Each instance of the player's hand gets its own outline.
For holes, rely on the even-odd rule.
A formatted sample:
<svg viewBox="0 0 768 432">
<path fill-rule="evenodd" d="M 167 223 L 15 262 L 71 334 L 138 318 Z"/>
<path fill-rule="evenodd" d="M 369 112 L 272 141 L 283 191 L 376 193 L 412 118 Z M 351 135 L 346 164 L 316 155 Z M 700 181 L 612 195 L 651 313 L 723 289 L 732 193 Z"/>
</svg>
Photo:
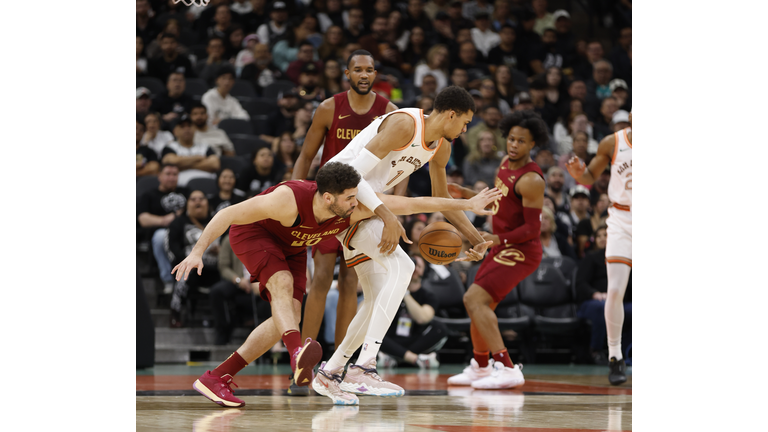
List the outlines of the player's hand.
<svg viewBox="0 0 768 432">
<path fill-rule="evenodd" d="M 598 292 L 594 292 L 596 293 L 593 293 L 592 298 L 599 301 L 606 301 L 607 297 L 607 293 Z"/>
<path fill-rule="evenodd" d="M 468 200 L 470 206 L 469 210 L 479 215 L 492 215 L 494 211 L 484 209 L 489 205 L 502 197 L 502 193 L 498 188 L 490 189 L 487 187 L 476 195 Z"/>
<path fill-rule="evenodd" d="M 474 197 L 477 193 L 471 189 L 465 187 L 455 183 L 448 183 L 447 185 L 449 194 L 456 199 L 462 198 L 467 199 Z"/>
<path fill-rule="evenodd" d="M 395 251 L 399 243 L 401 237 L 407 244 L 412 244 L 412 240 L 409 240 L 402 225 L 396 217 L 390 212 L 391 216 L 383 218 L 384 223 L 384 227 L 382 231 L 382 239 L 378 246 L 382 254 L 388 255 Z"/>
<path fill-rule="evenodd" d="M 465 257 L 456 259 L 455 261 L 478 261 L 483 258 L 488 247 L 492 245 L 493 241 L 486 241 L 477 245 L 473 248 L 467 249 Z"/>
<path fill-rule="evenodd" d="M 176 280 L 179 281 L 182 279 L 182 274 L 184 280 L 187 280 L 189 273 L 195 268 L 199 269 L 197 272 L 200 277 L 201 275 L 203 266 L 202 257 L 194 253 L 192 253 L 176 266 L 172 269 L 171 273 L 176 275 Z"/>
<path fill-rule="evenodd" d="M 584 173 L 586 171 L 586 167 L 585 163 L 578 158 L 578 156 L 573 156 L 566 164 L 567 171 L 573 178 L 578 180 Z"/>
</svg>

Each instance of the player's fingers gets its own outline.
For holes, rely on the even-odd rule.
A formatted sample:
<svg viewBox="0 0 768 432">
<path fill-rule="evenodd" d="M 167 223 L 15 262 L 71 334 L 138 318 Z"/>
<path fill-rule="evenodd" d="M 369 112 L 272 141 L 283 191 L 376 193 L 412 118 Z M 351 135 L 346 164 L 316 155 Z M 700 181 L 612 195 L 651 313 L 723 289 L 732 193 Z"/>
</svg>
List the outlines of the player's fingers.
<svg viewBox="0 0 768 432">
<path fill-rule="evenodd" d="M 406 233 L 403 230 L 403 233 L 401 235 L 402 239 L 407 243 L 409 244 L 413 244 L 413 242 L 408 238 Z"/>
<path fill-rule="evenodd" d="M 201 276 L 202 272 L 203 265 L 201 262 L 200 265 L 198 267 L 198 275 Z"/>
</svg>

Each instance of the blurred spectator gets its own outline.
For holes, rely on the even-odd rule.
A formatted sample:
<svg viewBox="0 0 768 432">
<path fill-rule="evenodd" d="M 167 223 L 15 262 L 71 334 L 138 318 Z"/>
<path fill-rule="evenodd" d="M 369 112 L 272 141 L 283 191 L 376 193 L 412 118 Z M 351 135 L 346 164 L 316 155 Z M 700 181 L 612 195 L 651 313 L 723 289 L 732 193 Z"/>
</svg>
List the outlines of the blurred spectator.
<svg viewBox="0 0 768 432">
<path fill-rule="evenodd" d="M 317 61 L 317 55 L 313 44 L 309 40 L 304 40 L 298 43 L 298 52 L 295 60 L 288 64 L 286 72 L 287 77 L 295 84 L 299 85 L 299 76 L 304 70 L 305 66 L 311 64 L 315 66 L 314 72 L 321 70 L 322 65 L 321 61 Z"/>
<path fill-rule="evenodd" d="M 142 38 L 142 39 L 146 45 L 152 40 L 153 40 L 156 34 L 156 24 L 154 16 L 154 11 L 152 11 L 148 0 L 136 0 L 136 24 L 137 36 Z"/>
<path fill-rule="evenodd" d="M 599 142 L 591 138 L 592 128 L 586 115 L 582 113 L 572 112 L 569 116 L 567 127 L 560 123 L 555 125 L 554 135 L 558 145 L 557 150 L 557 154 L 561 155 L 565 155 L 569 154 L 573 151 L 575 138 L 575 134 L 580 133 L 584 133 L 587 137 L 587 153 L 594 155 L 598 147 Z"/>
<path fill-rule="evenodd" d="M 269 20 L 266 0 L 250 0 L 251 10 L 250 12 L 244 14 L 240 14 L 240 20 L 245 26 L 246 31 L 249 33 L 255 33 L 259 27 Z M 268 44 L 268 41 L 263 41 L 259 38 L 258 42 Z M 239 14 L 240 12 L 233 8 L 231 9 Z"/>
<path fill-rule="evenodd" d="M 269 21 L 259 26 L 256 32 L 259 37 L 260 43 L 267 43 L 271 50 L 277 42 L 289 36 L 288 12 L 286 3 L 280 0 L 273 1 L 269 9 Z"/>
<path fill-rule="evenodd" d="M 533 30 L 540 35 L 543 35 L 545 29 L 554 27 L 555 21 L 555 17 L 550 13 L 547 10 L 548 5 L 547 0 L 532 0 L 531 5 L 536 18 L 535 24 Z"/>
<path fill-rule="evenodd" d="M 204 193 L 199 190 L 191 191 L 186 207 L 186 212 L 181 215 L 170 224 L 168 230 L 168 253 L 172 265 L 176 266 L 189 255 L 210 219 L 208 201 Z M 171 312 L 170 327 L 175 328 L 183 327 L 181 312 L 183 307 L 183 302 L 187 297 L 190 289 L 196 290 L 202 287 L 212 287 L 220 278 L 220 274 L 217 268 L 220 238 L 216 238 L 203 253 L 202 258 L 206 271 L 199 275 L 194 271 L 190 272 L 187 280 L 183 278 L 175 283 L 170 305 Z"/>
<path fill-rule="evenodd" d="M 234 328 L 234 321 L 228 312 L 228 304 L 234 302 L 242 305 L 245 309 L 249 309 L 251 305 L 250 296 L 254 290 L 258 290 L 258 282 L 253 284 L 250 281 L 250 274 L 232 250 L 228 236 L 222 236 L 218 254 L 218 269 L 221 279 L 211 287 L 210 296 L 211 307 L 213 314 L 216 336 L 214 345 L 224 345 L 230 342 L 232 332 Z"/>
<path fill-rule="evenodd" d="M 161 121 L 160 114 L 156 112 L 152 112 L 145 115 L 144 122 L 146 130 L 140 144 L 146 146 L 153 150 L 156 154 L 160 155 L 167 144 L 172 143 L 175 139 L 173 134 L 167 131 L 160 130 Z"/>
<path fill-rule="evenodd" d="M 605 352 L 607 339 L 605 323 L 605 302 L 607 298 L 607 269 L 605 261 L 605 250 L 607 235 L 605 226 L 600 226 L 595 233 L 597 249 L 586 254 L 579 264 L 576 279 L 577 301 L 580 305 L 577 313 L 578 317 L 590 321 L 592 330 L 590 348 L 593 359 L 596 364 L 608 365 L 607 357 Z M 624 319 L 622 343 L 625 347 L 631 343 L 631 324 L 632 311 L 631 288 L 631 275 L 624 298 Z"/>
<path fill-rule="evenodd" d="M 480 82 L 483 78 L 491 75 L 487 65 L 477 60 L 477 55 L 478 53 L 472 41 L 467 41 L 460 44 L 459 49 L 459 60 L 455 67 L 460 67 L 467 70 L 469 81 L 468 88 L 477 88 L 480 86 Z"/>
<path fill-rule="evenodd" d="M 300 74 L 299 73 L 297 91 L 299 94 L 300 101 L 313 101 L 317 105 L 326 98 L 325 90 L 320 85 L 320 76 L 319 76 L 321 69 L 314 63 L 308 63 L 301 67 Z"/>
<path fill-rule="evenodd" d="M 595 235 L 599 227 L 605 224 L 607 217 L 607 210 L 610 203 L 607 194 L 601 194 L 597 200 L 590 199 L 592 210 L 591 216 L 578 222 L 575 232 L 576 241 L 575 243 L 577 256 L 582 259 L 587 253 L 595 248 Z"/>
<path fill-rule="evenodd" d="M 584 58 L 574 66 L 574 75 L 581 79 L 588 80 L 594 76 L 594 65 L 599 61 L 604 59 L 604 50 L 602 44 L 596 40 L 588 42 L 586 49 L 586 57 Z"/>
<path fill-rule="evenodd" d="M 483 12 L 489 15 L 493 13 L 493 6 L 486 0 L 474 0 L 472 1 L 464 2 L 462 8 L 462 15 L 469 20 L 473 20 L 478 13 Z"/>
<path fill-rule="evenodd" d="M 343 58 L 343 51 L 346 44 L 342 28 L 338 25 L 334 25 L 329 27 L 323 38 L 323 42 L 318 49 L 318 54 L 321 61 L 326 62 L 329 60 L 333 60 L 344 63 L 347 60 Z"/>
<path fill-rule="evenodd" d="M 176 37 L 177 41 L 179 40 L 181 34 L 179 22 L 175 19 L 168 19 L 163 26 L 162 30 L 155 39 L 149 42 L 146 47 L 146 53 L 148 58 L 153 59 L 162 56 L 163 52 L 162 50 L 161 39 L 163 34 L 170 34 Z M 179 55 L 186 58 L 190 53 L 188 49 L 180 43 L 178 43 L 176 50 Z"/>
<path fill-rule="evenodd" d="M 379 14 L 374 17 L 370 27 L 371 33 L 359 37 L 358 41 L 363 49 L 371 52 L 375 60 L 383 66 L 392 67 L 398 69 L 403 62 L 401 53 L 396 45 L 387 38 L 388 34 L 387 29 L 389 16 L 385 14 Z"/>
<path fill-rule="evenodd" d="M 417 65 L 414 72 L 414 85 L 421 88 L 424 77 L 428 74 L 434 77 L 437 85 L 435 90 L 437 94 L 448 85 L 448 64 L 449 56 L 447 46 L 438 44 L 431 47 L 426 54 L 426 62 Z"/>
<path fill-rule="evenodd" d="M 174 277 L 170 273 L 172 268 L 164 246 L 168 227 L 174 219 L 185 210 L 187 190 L 177 186 L 179 169 L 176 165 L 163 164 L 158 175 L 159 184 L 158 188 L 144 193 L 139 199 L 137 206 L 137 219 L 140 227 L 150 231 L 154 230 L 151 239 L 153 254 L 158 265 L 161 280 L 165 283 L 164 294 L 171 294 Z"/>
<path fill-rule="evenodd" d="M 424 5 L 424 11 L 430 19 L 434 21 L 439 13 L 442 12 L 447 15 L 449 0 L 428 0 Z"/>
<path fill-rule="evenodd" d="M 555 22 L 554 26 L 557 34 L 557 50 L 563 55 L 564 63 L 563 67 L 573 67 L 576 60 L 576 36 L 571 30 L 571 21 L 570 14 L 566 11 L 562 9 L 556 11 L 553 15 Z"/>
<path fill-rule="evenodd" d="M 232 24 L 232 14 L 228 5 L 224 3 L 222 3 L 215 7 L 215 13 L 211 25 L 203 29 L 203 33 L 200 38 L 203 41 L 208 41 L 212 38 L 217 37 L 227 41 Z"/>
<path fill-rule="evenodd" d="M 457 36 L 460 29 L 471 29 L 474 25 L 473 23 L 474 15 L 467 17 L 463 14 L 463 2 L 460 0 L 454 0 L 450 2 L 447 13 L 449 15 L 451 30 L 455 38 Z"/>
<path fill-rule="evenodd" d="M 419 26 L 411 28 L 406 46 L 402 54 L 404 63 L 401 65 L 400 69 L 404 74 L 409 76 L 413 74 L 417 65 L 426 60 L 429 48 L 430 48 L 425 36 L 425 30 Z M 445 54 L 446 60 L 445 64 L 447 65 L 448 54 Z"/>
<path fill-rule="evenodd" d="M 610 54 L 609 58 L 614 68 L 614 77 L 622 79 L 627 83 L 631 85 L 632 79 L 632 66 L 629 52 L 630 52 L 632 44 L 632 27 L 623 27 L 620 31 L 618 42 L 614 47 Z"/>
<path fill-rule="evenodd" d="M 145 76 L 147 72 L 148 66 L 148 62 L 145 53 L 144 47 L 144 43 L 141 37 L 137 35 L 136 40 L 136 77 Z"/>
<path fill-rule="evenodd" d="M 239 23 L 235 23 L 230 26 L 225 39 L 225 50 L 224 59 L 231 64 L 235 65 L 236 58 L 240 51 L 245 37 L 243 26 Z M 255 34 L 254 38 L 258 38 Z"/>
<path fill-rule="evenodd" d="M 558 107 L 547 98 L 548 85 L 546 76 L 538 75 L 533 80 L 530 85 L 530 95 L 534 109 L 542 118 L 547 125 L 550 134 L 559 116 Z"/>
<path fill-rule="evenodd" d="M 238 47 L 239 50 L 235 59 L 234 65 L 239 76 L 242 73 L 243 68 L 247 65 L 253 63 L 254 59 L 253 52 L 254 48 L 259 42 L 258 36 L 255 34 L 251 34 L 244 37 L 241 44 L 241 47 Z"/>
<path fill-rule="evenodd" d="M 373 13 L 376 15 L 388 15 L 392 10 L 392 4 L 391 0 L 373 0 Z"/>
<path fill-rule="evenodd" d="M 469 90 L 468 85 L 468 75 L 466 70 L 460 67 L 452 68 L 451 76 L 450 77 L 451 85 L 455 85 L 464 88 L 465 90 Z"/>
<path fill-rule="evenodd" d="M 290 132 L 286 131 L 281 134 L 280 138 L 272 142 L 272 150 L 275 157 L 275 165 L 282 169 L 284 171 L 292 171 L 293 168 L 300 154 L 300 150 L 296 144 Z"/>
<path fill-rule="evenodd" d="M 594 137 L 597 142 L 601 141 L 606 136 L 610 135 L 614 132 L 612 125 L 614 112 L 615 114 L 618 109 L 618 103 L 615 97 L 610 96 L 604 99 L 603 98 L 600 108 L 600 113 L 597 117 L 594 123 L 593 128 L 595 136 Z"/>
<path fill-rule="evenodd" d="M 238 204 L 245 199 L 245 195 L 240 191 L 235 189 L 236 183 L 236 174 L 231 168 L 224 168 L 217 173 L 217 179 L 218 193 L 208 197 L 211 216 L 215 216 L 220 211 L 232 205 Z"/>
<path fill-rule="evenodd" d="M 168 33 L 161 34 L 161 48 L 163 56 L 149 60 L 149 65 L 148 74 L 166 83 L 169 75 L 173 72 L 179 72 L 188 78 L 192 78 L 196 77 L 193 67 L 188 57 L 180 55 L 177 50 L 178 44 L 176 36 Z"/>
<path fill-rule="evenodd" d="M 208 57 L 204 59 L 199 60 L 196 65 L 196 72 L 199 77 L 205 80 L 208 86 L 213 86 L 213 84 L 216 74 L 221 67 L 230 63 L 224 58 L 225 50 L 224 38 L 217 36 L 209 38 L 206 50 Z"/>
<path fill-rule="evenodd" d="M 630 127 L 629 118 L 629 112 L 622 110 L 617 110 L 612 117 L 612 123 L 613 131 L 616 132 L 620 131 L 626 128 Z"/>
<path fill-rule="evenodd" d="M 291 63 L 297 59 L 299 54 L 300 44 L 306 41 L 306 37 L 309 33 L 306 28 L 298 27 L 295 29 L 289 31 L 285 38 L 277 42 L 272 49 L 273 61 L 281 71 L 286 72 Z M 312 60 L 317 60 L 314 56 Z"/>
<path fill-rule="evenodd" d="M 427 96 L 421 95 L 418 99 L 415 105 L 416 108 L 422 109 L 424 114 L 427 115 L 431 114 L 434 108 L 434 98 Z"/>
<path fill-rule="evenodd" d="M 186 86 L 186 80 L 183 74 L 178 72 L 172 72 L 168 77 L 166 85 L 166 92 L 160 95 L 153 101 L 154 109 L 161 114 L 164 122 L 172 122 L 185 112 L 189 112 L 194 102 L 191 96 L 185 92 Z"/>
<path fill-rule="evenodd" d="M 524 7 L 517 12 L 518 24 L 516 28 L 516 35 L 515 42 L 528 50 L 527 57 L 534 59 L 539 59 L 544 56 L 543 51 L 542 39 L 540 35 L 533 30 L 536 20 L 536 14 L 528 7 Z"/>
<path fill-rule="evenodd" d="M 345 40 L 349 43 L 357 43 L 361 36 L 363 36 L 365 28 L 364 23 L 364 14 L 362 9 L 358 6 L 354 6 L 348 9 L 347 18 L 347 23 L 343 30 Z"/>
<path fill-rule="evenodd" d="M 314 102 L 300 102 L 299 107 L 294 118 L 292 129 L 288 131 L 283 132 L 284 135 L 287 132 L 291 133 L 291 138 L 299 149 L 303 144 L 312 121 L 313 114 L 316 108 Z"/>
<path fill-rule="evenodd" d="M 575 253 L 572 246 L 568 244 L 567 239 L 562 236 L 558 235 L 555 217 L 551 210 L 547 207 L 543 207 L 541 217 L 541 230 L 540 239 L 542 246 L 543 258 L 566 256 L 576 259 Z"/>
<path fill-rule="evenodd" d="M 437 94 L 438 83 L 436 78 L 433 74 L 429 73 L 422 77 L 420 86 L 419 91 L 419 96 L 415 99 L 417 104 L 421 99 L 425 97 L 434 100 Z"/>
<path fill-rule="evenodd" d="M 590 140 L 586 132 L 581 131 L 577 131 L 572 133 L 572 143 L 568 144 L 573 146 L 570 152 L 560 154 L 557 165 L 565 172 L 565 180 L 564 187 L 569 189 L 577 184 L 576 180 L 567 172 L 566 167 L 567 162 L 574 156 L 578 156 L 580 160 L 584 161 L 587 165 L 589 163 L 594 155 L 590 155 L 588 152 L 589 140 Z"/>
<path fill-rule="evenodd" d="M 478 181 L 482 181 L 488 184 L 493 184 L 496 176 L 496 171 L 501 161 L 496 144 L 496 138 L 492 131 L 487 130 L 479 133 L 477 142 L 470 142 L 470 150 L 469 154 L 464 160 L 462 169 L 465 183 L 469 185 L 473 185 Z"/>
<path fill-rule="evenodd" d="M 272 62 L 272 56 L 267 45 L 262 43 L 259 43 L 253 46 L 253 62 L 247 65 L 245 65 L 241 73 L 241 79 L 250 82 L 255 88 L 257 94 L 262 95 L 265 88 L 279 79 L 283 76 L 283 72 Z"/>
<path fill-rule="evenodd" d="M 215 83 L 216 87 L 209 89 L 202 97 L 201 103 L 206 106 L 209 114 L 209 125 L 218 125 L 221 120 L 232 118 L 234 119 L 251 120 L 248 112 L 244 110 L 239 101 L 229 94 L 235 82 L 235 75 L 234 68 L 228 65 L 224 65 L 216 72 L 215 79 Z"/>
<path fill-rule="evenodd" d="M 599 198 L 599 196 L 603 194 L 607 194 L 608 186 L 610 179 L 611 172 L 608 166 L 599 176 L 597 180 L 593 184 L 590 190 L 591 200 L 595 200 Z"/>
<path fill-rule="evenodd" d="M 485 12 L 480 12 L 475 15 L 474 28 L 471 29 L 471 33 L 473 42 L 479 51 L 487 58 L 490 50 L 500 44 L 500 36 L 492 28 L 489 14 Z M 414 2 L 419 0 L 410 0 Z"/>
<path fill-rule="evenodd" d="M 487 107 L 492 106 L 498 107 L 502 116 L 509 114 L 511 109 L 507 101 L 499 97 L 494 81 L 490 78 L 485 78 L 481 80 L 480 91 L 483 101 L 483 105 Z"/>
<path fill-rule="evenodd" d="M 425 6 L 423 0 L 408 0 L 406 12 L 406 15 L 403 20 L 404 28 L 408 29 L 412 29 L 416 27 L 419 27 L 425 31 L 430 32 L 433 30 L 432 18 L 424 11 Z"/>
<path fill-rule="evenodd" d="M 158 157 L 155 151 L 146 146 L 141 146 L 141 140 L 145 131 L 145 125 L 137 119 L 136 124 L 136 178 L 148 175 L 156 175 L 159 170 L 159 166 Z"/>
<path fill-rule="evenodd" d="M 151 94 L 150 90 L 145 87 L 138 87 L 136 90 L 136 111 L 137 119 L 141 119 L 143 121 L 144 117 L 149 113 L 150 108 L 152 105 Z"/>
<path fill-rule="evenodd" d="M 556 230 L 557 235 L 567 239 L 571 241 L 572 230 L 570 224 L 570 216 L 563 212 L 557 212 L 555 208 L 555 204 L 551 198 L 545 194 L 543 203 L 543 207 L 547 207 L 554 216 L 555 214 Z"/>
<path fill-rule="evenodd" d="M 296 114 L 300 106 L 298 95 L 295 90 L 290 90 L 282 93 L 278 98 L 278 110 L 271 112 L 268 116 L 266 124 L 266 129 L 261 133 L 260 138 L 265 141 L 271 142 L 285 131 L 292 131 Z"/>
<path fill-rule="evenodd" d="M 340 62 L 335 58 L 330 58 L 325 61 L 323 68 L 323 73 L 320 79 L 320 87 L 326 91 L 326 93 L 329 97 L 344 91 L 342 79 L 343 74 Z"/>
<path fill-rule="evenodd" d="M 542 68 L 547 69 L 552 67 L 563 68 L 564 61 L 562 53 L 558 51 L 556 31 L 552 28 L 548 28 L 544 30 L 542 37 L 542 48 L 540 51 L 540 59 Z"/>
<path fill-rule="evenodd" d="M 408 237 L 413 243 L 411 244 L 405 243 L 401 237 L 400 241 L 400 245 L 407 254 L 411 256 L 420 256 L 418 245 L 418 240 L 423 230 L 427 225 L 426 220 L 426 216 L 423 215 L 423 220 L 419 218 L 414 218 L 403 224 L 404 229 Z"/>
<path fill-rule="evenodd" d="M 500 39 L 500 44 L 489 51 L 488 56 L 489 68 L 493 71 L 500 65 L 505 65 L 511 68 L 520 70 L 527 75 L 530 75 L 531 68 L 525 47 L 520 44 L 516 44 L 516 31 L 514 27 L 510 25 L 504 25 L 499 33 Z"/>
<path fill-rule="evenodd" d="M 627 111 L 631 110 L 631 102 L 629 93 L 629 89 L 625 81 L 621 79 L 616 78 L 609 82 L 609 89 L 611 92 L 611 96 L 617 99 L 617 102 L 620 109 Z"/>
<path fill-rule="evenodd" d="M 414 365 L 418 365 L 420 369 L 437 369 L 439 365 L 435 353 L 447 341 L 449 332 L 445 324 L 433 320 L 435 312 L 439 305 L 438 297 L 430 290 L 423 288 L 422 281 L 426 267 L 424 260 L 419 256 L 413 256 L 416 267 L 403 300 L 381 344 L 381 352 L 394 358 Z"/>
<path fill-rule="evenodd" d="M 433 36 L 433 42 L 448 45 L 452 43 L 455 39 L 455 34 L 451 22 L 451 16 L 447 12 L 438 12 L 433 21 L 433 27 L 434 31 Z M 460 16 L 460 5 L 457 9 Z"/>
<path fill-rule="evenodd" d="M 249 0 L 232 0 L 230 7 L 232 11 L 240 15 L 244 15 L 253 11 L 253 6 Z"/>
<path fill-rule="evenodd" d="M 572 81 L 568 84 L 568 94 L 571 99 L 575 99 L 580 100 L 584 104 L 586 103 L 587 93 L 587 88 L 585 82 L 582 80 L 577 79 Z"/>
<path fill-rule="evenodd" d="M 494 9 L 491 18 L 492 27 L 496 32 L 500 32 L 504 25 L 516 25 L 511 13 L 510 4 L 508 0 L 496 0 L 494 3 Z"/>
<path fill-rule="evenodd" d="M 612 65 L 607 60 L 598 60 L 593 66 L 593 74 L 591 79 L 586 81 L 587 93 L 586 99 L 587 105 L 586 109 L 588 113 L 593 112 L 595 107 L 599 105 L 602 100 L 611 95 L 609 84 L 612 78 Z"/>
<path fill-rule="evenodd" d="M 272 150 L 268 147 L 262 147 L 253 153 L 252 164 L 244 169 L 238 177 L 236 188 L 245 193 L 249 197 L 257 195 L 270 187 L 282 182 L 283 173 L 274 162 L 274 156 Z"/>
<path fill-rule="evenodd" d="M 514 107 L 513 107 L 515 111 L 524 110 L 533 110 L 534 107 L 530 93 L 523 91 L 515 95 L 514 102 Z"/>
<path fill-rule="evenodd" d="M 556 165 L 556 161 L 551 150 L 547 148 L 544 148 L 537 151 L 534 157 L 534 162 L 541 168 L 542 172 L 546 172 L 549 168 Z"/>
<path fill-rule="evenodd" d="M 166 145 L 161 154 L 162 164 L 173 164 L 179 167 L 178 184 L 184 188 L 192 178 L 216 178 L 215 174 L 220 168 L 220 160 L 213 149 L 204 144 L 194 142 L 194 133 L 190 117 L 185 114 L 179 120 L 174 129 L 174 134 L 177 140 Z"/>
<path fill-rule="evenodd" d="M 574 222 L 574 226 L 577 226 L 579 222 L 588 218 L 589 216 L 588 211 L 590 207 L 590 200 L 589 189 L 582 185 L 577 185 L 571 188 L 569 193 L 571 201 L 571 210 L 570 214 L 571 218 Z"/>
<path fill-rule="evenodd" d="M 319 33 L 319 28 L 318 19 L 311 13 L 305 13 L 300 22 L 298 27 L 306 30 L 306 40 L 310 41 L 315 49 L 319 48 L 323 41 L 323 34 Z"/>
<path fill-rule="evenodd" d="M 570 200 L 563 187 L 564 185 L 564 171 L 556 166 L 552 166 L 546 173 L 546 185 L 545 194 L 551 198 L 555 205 L 555 212 L 561 212 L 570 213 Z"/>
<path fill-rule="evenodd" d="M 343 30 L 344 24 L 344 11 L 342 9 L 342 0 L 326 0 L 324 9 L 322 6 L 322 2 L 316 2 L 315 5 L 318 9 L 317 15 L 320 26 L 322 32 L 327 35 L 331 27 L 332 26 L 336 26 Z"/>
<path fill-rule="evenodd" d="M 194 133 L 194 141 L 195 145 L 199 145 L 206 146 L 213 149 L 217 156 L 235 156 L 235 150 L 233 145 L 226 132 L 213 125 L 208 125 L 208 117 L 207 108 L 200 103 L 195 103 L 191 109 L 190 116 Z"/>
<path fill-rule="evenodd" d="M 497 149 L 506 149 L 506 137 L 503 136 L 499 127 L 499 124 L 502 118 L 501 112 L 497 106 L 487 105 L 479 112 L 479 116 L 482 120 L 482 123 L 472 127 L 463 135 L 461 135 L 465 141 L 465 148 L 470 149 L 469 143 L 474 143 L 478 142 L 480 132 L 487 131 L 492 132 L 495 137 L 495 145 Z"/>
<path fill-rule="evenodd" d="M 553 104 L 557 111 L 558 116 L 568 111 L 569 103 L 567 96 L 567 86 L 563 79 L 561 68 L 552 66 L 546 69 L 546 98 L 549 103 Z"/>
</svg>

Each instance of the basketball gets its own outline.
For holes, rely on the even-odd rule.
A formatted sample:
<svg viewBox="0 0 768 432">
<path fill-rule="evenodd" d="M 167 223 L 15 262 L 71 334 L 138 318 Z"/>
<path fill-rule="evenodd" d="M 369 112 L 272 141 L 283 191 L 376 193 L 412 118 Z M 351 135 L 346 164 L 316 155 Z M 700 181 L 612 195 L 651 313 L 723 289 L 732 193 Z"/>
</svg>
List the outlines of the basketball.
<svg viewBox="0 0 768 432">
<path fill-rule="evenodd" d="M 446 222 L 435 222 L 424 228 L 419 239 L 419 250 L 423 258 L 430 263 L 441 265 L 449 263 L 455 260 L 460 254 L 462 247 L 462 239 L 457 229 L 452 225 Z"/>
</svg>

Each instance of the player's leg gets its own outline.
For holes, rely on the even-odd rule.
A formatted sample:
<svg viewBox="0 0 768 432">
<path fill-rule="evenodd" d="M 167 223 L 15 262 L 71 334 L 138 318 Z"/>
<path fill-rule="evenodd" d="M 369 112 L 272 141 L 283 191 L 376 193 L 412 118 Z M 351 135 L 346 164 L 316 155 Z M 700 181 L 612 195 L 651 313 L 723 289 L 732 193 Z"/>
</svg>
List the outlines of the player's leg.
<svg viewBox="0 0 768 432">
<path fill-rule="evenodd" d="M 615 386 L 626 381 L 626 368 L 621 349 L 621 339 L 624 316 L 623 300 L 632 267 L 631 232 L 631 213 L 614 208 L 610 208 L 607 223 L 606 259 L 608 286 L 607 297 L 605 305 L 605 319 L 609 356 L 609 382 Z"/>
<path fill-rule="evenodd" d="M 336 311 L 336 318 L 334 339 L 336 348 L 338 348 L 341 342 L 345 337 L 350 324 L 357 313 L 357 295 L 358 277 L 357 273 L 353 268 L 349 268 L 342 263 L 339 276 L 338 283 L 339 296 Z"/>
<path fill-rule="evenodd" d="M 319 250 L 313 254 L 315 268 L 305 306 L 304 317 L 302 328 L 302 338 L 317 338 L 324 314 L 326 298 L 332 284 L 334 268 L 337 255 L 335 250 L 331 253 L 323 253 Z"/>
</svg>

